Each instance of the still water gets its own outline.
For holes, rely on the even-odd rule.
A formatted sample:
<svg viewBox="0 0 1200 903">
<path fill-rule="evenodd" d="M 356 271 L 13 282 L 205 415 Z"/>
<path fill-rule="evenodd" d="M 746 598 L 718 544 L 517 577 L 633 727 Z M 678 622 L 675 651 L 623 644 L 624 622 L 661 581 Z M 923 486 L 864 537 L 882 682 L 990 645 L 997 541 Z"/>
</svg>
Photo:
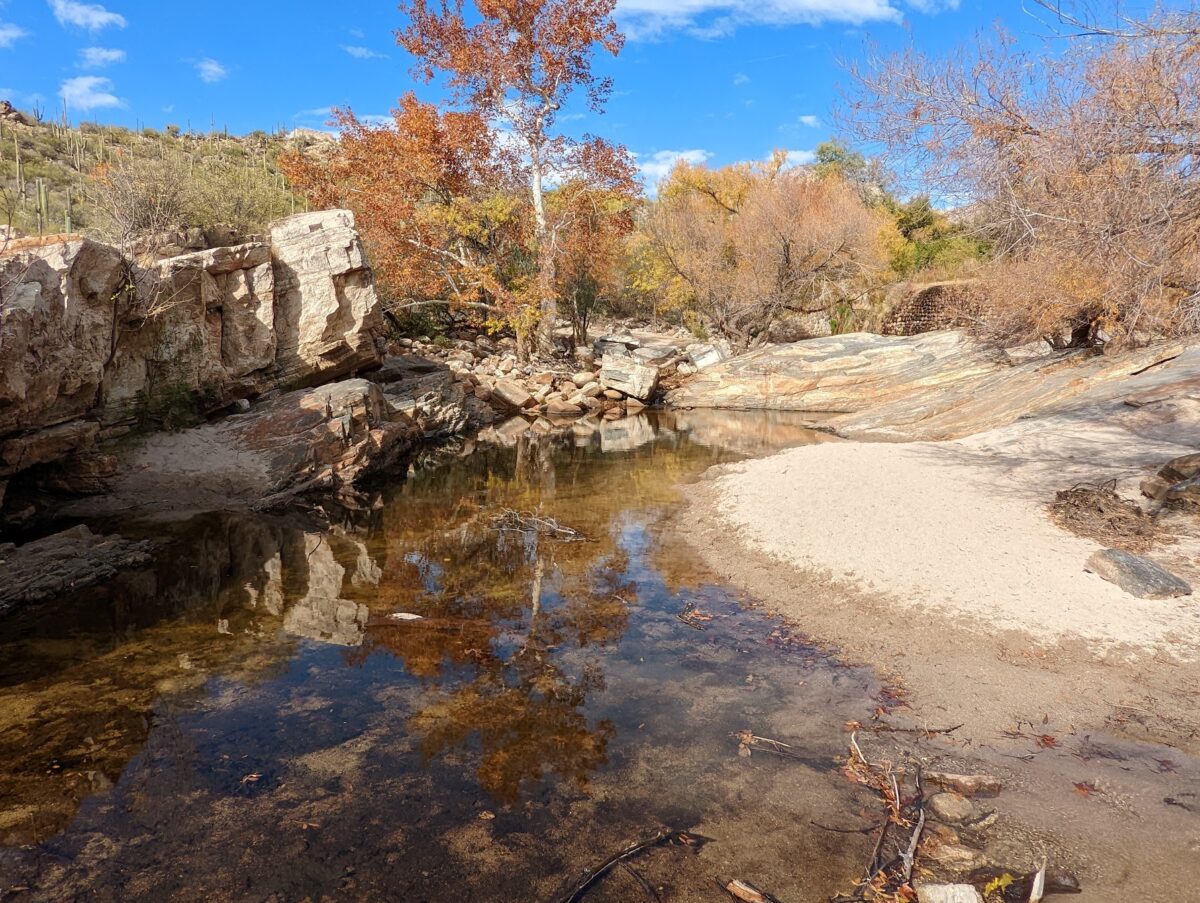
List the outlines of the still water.
<svg viewBox="0 0 1200 903">
<path fill-rule="evenodd" d="M 869 853 L 869 839 L 814 830 L 810 822 L 853 818 L 863 800 L 835 771 L 846 721 L 867 717 L 886 691 L 869 671 L 846 666 L 719 583 L 672 534 L 672 518 L 682 516 L 678 487 L 713 465 L 821 439 L 778 414 L 692 413 L 640 416 L 537 437 L 500 429 L 453 462 L 395 477 L 359 510 L 310 515 L 208 514 L 168 530 L 154 564 L 79 593 L 17 612 L 0 623 L 0 899 L 47 901 L 525 901 L 556 901 L 588 867 L 664 826 L 710 838 L 699 850 L 662 845 L 589 889 L 587 901 L 723 899 L 713 879 L 748 878 L 790 901 L 823 899 L 851 883 Z M 739 757 L 733 732 L 745 729 L 790 743 L 798 758 Z"/>
</svg>

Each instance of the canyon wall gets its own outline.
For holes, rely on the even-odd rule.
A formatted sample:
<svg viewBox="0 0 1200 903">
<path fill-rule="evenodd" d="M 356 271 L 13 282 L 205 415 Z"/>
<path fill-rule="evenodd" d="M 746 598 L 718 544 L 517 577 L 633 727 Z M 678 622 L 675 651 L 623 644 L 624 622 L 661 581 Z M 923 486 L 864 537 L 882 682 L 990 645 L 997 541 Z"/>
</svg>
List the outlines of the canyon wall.
<svg viewBox="0 0 1200 903">
<path fill-rule="evenodd" d="M 292 216 L 273 225 L 268 240 L 186 254 L 139 267 L 117 249 L 82 237 L 67 236 L 0 257 L 0 501 L 6 481 L 17 473 L 91 447 L 97 440 L 119 435 L 138 422 L 201 415 L 274 389 L 315 386 L 377 367 L 383 359 L 383 321 L 370 270 L 350 211 L 336 210 Z"/>
</svg>

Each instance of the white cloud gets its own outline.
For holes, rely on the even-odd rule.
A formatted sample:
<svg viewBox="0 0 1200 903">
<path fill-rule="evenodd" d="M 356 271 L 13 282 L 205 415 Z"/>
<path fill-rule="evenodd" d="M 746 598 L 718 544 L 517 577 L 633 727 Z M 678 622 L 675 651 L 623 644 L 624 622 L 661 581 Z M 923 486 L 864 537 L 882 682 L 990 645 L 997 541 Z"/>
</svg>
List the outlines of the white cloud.
<svg viewBox="0 0 1200 903">
<path fill-rule="evenodd" d="M 796 150 L 790 149 L 786 151 L 786 160 L 783 168 L 787 169 L 809 165 L 815 162 L 816 158 L 816 154 L 814 150 Z"/>
<path fill-rule="evenodd" d="M 692 164 L 701 164 L 710 159 L 712 155 L 709 151 L 700 149 L 679 150 L 661 150 L 645 156 L 635 155 L 638 170 L 647 186 L 652 191 L 671 171 L 680 160 Z"/>
<path fill-rule="evenodd" d="M 713 38 L 728 35 L 741 25 L 753 24 L 788 25 L 836 23 L 858 25 L 874 22 L 901 22 L 902 13 L 893 0 L 738 0 L 619 0 L 617 12 L 631 39 L 652 39 L 672 30 L 685 30 L 698 37 Z M 933 3 L 939 0 L 916 0 L 922 3 Z"/>
<path fill-rule="evenodd" d="M 196 62 L 195 67 L 200 78 L 204 83 L 213 84 L 222 81 L 228 76 L 228 70 L 219 62 L 211 58 L 206 58 Z"/>
<path fill-rule="evenodd" d="M 0 22 L 0 48 L 5 48 L 9 47 L 21 38 L 28 36 L 28 31 L 14 24 L 4 22 Z"/>
<path fill-rule="evenodd" d="M 329 105 L 323 107 L 313 108 L 300 111 L 292 118 L 299 119 L 319 118 L 326 119 L 332 115 L 332 109 Z"/>
<path fill-rule="evenodd" d="M 736 73 L 733 79 L 733 85 L 742 85 L 750 82 L 751 78 L 747 75 L 743 73 Z"/>
<path fill-rule="evenodd" d="M 113 85 L 110 79 L 97 76 L 79 76 L 65 81 L 61 84 L 59 94 L 68 110 L 85 111 L 100 108 L 122 106 L 122 101 L 112 93 Z"/>
<path fill-rule="evenodd" d="M 802 125 L 811 128 L 818 128 L 821 124 L 820 118 L 815 115 L 800 115 L 797 120 Z"/>
<path fill-rule="evenodd" d="M 907 0 L 907 5 L 917 11 L 922 13 L 933 14 L 949 10 L 957 10 L 960 5 L 960 0 Z"/>
<path fill-rule="evenodd" d="M 386 54 L 377 52 L 367 47 L 355 45 L 348 45 L 342 44 L 341 49 L 349 55 L 359 59 L 366 59 L 387 58 Z"/>
<path fill-rule="evenodd" d="M 360 28 L 349 28 L 349 34 L 353 37 L 360 40 L 365 38 L 365 32 Z"/>
<path fill-rule="evenodd" d="M 113 26 L 120 28 L 126 27 L 127 21 L 122 15 L 110 11 L 101 5 L 85 3 L 78 0 L 48 0 L 56 20 L 63 25 L 71 25 L 94 31 Z"/>
<path fill-rule="evenodd" d="M 80 65 L 85 68 L 102 68 L 109 65 L 124 62 L 126 58 L 125 50 L 97 47 L 87 47 L 80 50 Z"/>
</svg>

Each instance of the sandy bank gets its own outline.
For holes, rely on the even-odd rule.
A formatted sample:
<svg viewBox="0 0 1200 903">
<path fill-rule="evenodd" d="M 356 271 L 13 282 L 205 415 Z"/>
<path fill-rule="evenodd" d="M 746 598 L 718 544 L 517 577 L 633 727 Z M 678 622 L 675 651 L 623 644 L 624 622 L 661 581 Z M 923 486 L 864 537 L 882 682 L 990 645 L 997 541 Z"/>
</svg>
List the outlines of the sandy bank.
<svg viewBox="0 0 1200 903">
<path fill-rule="evenodd" d="M 1010 629 L 1028 632 L 1031 642 L 1043 645 L 1074 637 L 1103 648 L 1169 649 L 1175 656 L 1192 657 L 1200 650 L 1200 604 L 1195 596 L 1163 601 L 1140 600 L 1084 570 L 1086 560 L 1100 545 L 1062 530 L 1048 518 L 1046 507 L 1056 491 L 1080 482 L 1115 479 L 1129 491 L 1144 474 L 1170 458 L 1194 450 L 1171 442 L 1134 439 L 1120 424 L 1054 417 L 1019 423 L 962 440 L 943 443 L 878 444 L 849 442 L 804 447 L 732 467 L 716 476 L 711 487 L 714 517 L 737 533 L 746 545 L 780 562 L 876 594 L 886 594 L 900 606 L 921 608 L 970 622 L 980 630 Z M 1152 556 L 1194 581 L 1195 543 L 1186 540 L 1155 551 Z"/>
</svg>

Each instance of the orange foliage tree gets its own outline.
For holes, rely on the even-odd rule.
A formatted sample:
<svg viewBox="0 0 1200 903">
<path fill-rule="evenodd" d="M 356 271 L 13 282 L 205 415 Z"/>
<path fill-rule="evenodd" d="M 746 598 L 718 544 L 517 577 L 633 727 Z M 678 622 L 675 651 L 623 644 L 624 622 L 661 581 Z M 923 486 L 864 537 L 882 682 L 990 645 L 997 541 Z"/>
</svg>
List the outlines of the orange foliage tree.
<svg viewBox="0 0 1200 903">
<path fill-rule="evenodd" d="M 624 41 L 611 16 L 617 0 L 477 0 L 468 15 L 461 0 L 406 0 L 400 9 L 409 16 L 409 26 L 397 33 L 397 42 L 419 60 L 415 72 L 427 81 L 444 73 L 455 100 L 481 119 L 498 124 L 521 161 L 530 207 L 530 245 L 534 260 L 534 288 L 537 304 L 528 317 L 536 321 L 538 344 L 543 352 L 552 352 L 560 240 L 573 221 L 572 216 L 558 217 L 547 201 L 548 188 L 568 182 L 608 192 L 615 185 L 632 185 L 632 163 L 626 151 L 594 137 L 580 142 L 556 131 L 556 116 L 567 98 L 580 91 L 591 110 L 601 111 L 611 89 L 610 80 L 595 77 L 591 63 L 597 46 L 616 56 Z M 557 205 L 559 212 L 571 211 L 573 205 Z"/>
<path fill-rule="evenodd" d="M 511 156 L 495 151 L 492 130 L 475 112 L 443 112 L 409 94 L 402 98 L 390 124 L 373 126 L 360 121 L 348 110 L 334 111 L 342 135 L 338 150 L 330 160 L 291 153 L 280 162 L 293 186 L 317 206 L 344 206 L 354 210 L 390 311 L 444 303 L 481 309 L 496 320 L 518 317 L 524 301 L 527 223 L 514 194 L 518 169 Z"/>
</svg>

